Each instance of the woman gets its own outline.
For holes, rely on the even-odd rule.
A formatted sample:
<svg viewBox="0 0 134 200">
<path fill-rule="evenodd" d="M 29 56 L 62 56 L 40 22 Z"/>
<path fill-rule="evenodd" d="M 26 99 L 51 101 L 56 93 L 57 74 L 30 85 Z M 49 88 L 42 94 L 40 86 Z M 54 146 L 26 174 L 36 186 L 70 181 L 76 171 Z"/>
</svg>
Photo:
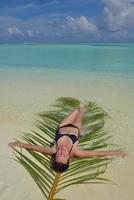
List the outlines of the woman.
<svg viewBox="0 0 134 200">
<path fill-rule="evenodd" d="M 101 151 L 89 151 L 81 150 L 78 146 L 78 138 L 80 134 L 82 117 L 83 113 L 83 108 L 80 104 L 80 107 L 72 111 L 60 124 L 56 131 L 56 135 L 54 143 L 51 147 L 47 147 L 35 145 L 28 144 L 15 141 L 16 142 L 10 142 L 8 145 L 13 148 L 15 147 L 19 147 L 35 151 L 37 151 L 44 154 L 51 155 L 52 157 L 51 167 L 56 171 L 63 172 L 68 169 L 69 165 L 69 158 L 73 156 L 81 158 L 99 156 L 119 156 L 123 157 L 126 155 L 123 151 L 119 150 Z"/>
</svg>

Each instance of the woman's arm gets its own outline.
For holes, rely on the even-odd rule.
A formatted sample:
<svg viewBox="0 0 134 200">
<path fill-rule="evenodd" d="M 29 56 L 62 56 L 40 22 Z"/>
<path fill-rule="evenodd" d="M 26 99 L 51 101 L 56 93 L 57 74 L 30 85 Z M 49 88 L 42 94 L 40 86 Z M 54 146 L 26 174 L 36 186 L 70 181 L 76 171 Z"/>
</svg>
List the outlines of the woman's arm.
<svg viewBox="0 0 134 200">
<path fill-rule="evenodd" d="M 11 142 L 7 145 L 13 148 L 16 147 L 18 147 L 31 150 L 41 152 L 39 153 L 49 154 L 47 155 L 51 155 L 55 152 L 53 152 L 53 148 L 41 146 L 29 144 L 23 143 L 17 141 L 15 142 Z"/>
<path fill-rule="evenodd" d="M 77 149 L 74 154 L 76 156 L 82 158 L 88 157 L 103 156 L 114 156 L 125 157 L 126 155 L 126 153 L 124 151 L 120 150 L 116 150 L 102 151 L 89 151 Z"/>
</svg>

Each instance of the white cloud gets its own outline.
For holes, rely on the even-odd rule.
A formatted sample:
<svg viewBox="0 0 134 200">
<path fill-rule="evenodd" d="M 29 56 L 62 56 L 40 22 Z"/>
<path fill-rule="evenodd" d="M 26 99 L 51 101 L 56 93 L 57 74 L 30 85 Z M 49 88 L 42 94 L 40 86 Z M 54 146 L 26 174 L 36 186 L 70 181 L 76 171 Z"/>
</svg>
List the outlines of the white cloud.
<svg viewBox="0 0 134 200">
<path fill-rule="evenodd" d="M 1 23 L 0 30 L 0 40 L 2 41 L 3 38 L 11 40 L 17 39 L 23 41 L 27 41 L 25 40 L 32 41 L 52 41 L 60 40 L 67 41 L 114 41 L 127 41 L 128 39 L 133 42 L 134 36 L 133 32 L 134 28 L 134 4 L 130 3 L 129 0 L 100 0 L 103 4 L 102 11 L 98 17 L 90 18 L 86 16 L 78 16 L 80 17 L 68 16 L 66 17 L 61 15 L 57 15 L 53 14 L 52 16 L 40 16 L 28 19 L 22 19 L 11 17 L 5 17 L 0 16 L 0 25 Z M 28 5 L 31 6 L 33 5 Z"/>
<path fill-rule="evenodd" d="M 27 33 L 29 37 L 33 37 L 34 35 L 34 31 L 32 30 L 26 30 Z"/>
<path fill-rule="evenodd" d="M 14 35 L 24 35 L 24 34 L 21 30 L 14 26 L 10 27 L 8 27 L 8 33 Z"/>
<path fill-rule="evenodd" d="M 66 18 L 68 27 L 73 29 L 75 31 L 80 31 L 84 33 L 93 33 L 97 31 L 97 29 L 96 25 L 91 22 L 84 16 L 79 17 L 75 18 L 74 18 L 70 16 L 69 16 L 67 17 Z"/>
<path fill-rule="evenodd" d="M 102 0 L 103 4 L 104 4 L 104 8 L 102 16 L 103 19 L 102 20 L 104 24 L 103 25 L 108 29 L 112 31 L 117 30 L 129 28 L 129 27 L 134 26 L 134 5 L 129 1 L 131 0 Z"/>
</svg>

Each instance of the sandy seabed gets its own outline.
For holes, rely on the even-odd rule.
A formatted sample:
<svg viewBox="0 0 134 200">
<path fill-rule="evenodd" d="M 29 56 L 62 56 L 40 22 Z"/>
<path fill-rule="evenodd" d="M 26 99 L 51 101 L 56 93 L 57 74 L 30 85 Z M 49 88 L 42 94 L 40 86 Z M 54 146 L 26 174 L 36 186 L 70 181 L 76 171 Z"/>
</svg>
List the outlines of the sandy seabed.
<svg viewBox="0 0 134 200">
<path fill-rule="evenodd" d="M 0 68 L 0 134 L 1 138 L 0 143 L 0 161 L 1 165 L 0 169 L 0 199 L 3 200 L 37 200 L 35 199 L 44 200 L 44 197 L 32 179 L 22 166 L 7 157 L 13 157 L 13 151 L 7 146 L 8 142 L 20 137 L 19 136 L 21 131 L 28 131 L 32 128 L 35 128 L 34 124 L 37 118 L 37 113 L 44 110 L 49 109 L 51 104 L 55 101 L 57 97 L 63 96 L 79 98 L 81 101 L 88 100 L 94 100 L 108 112 L 111 117 L 109 124 L 112 129 L 111 135 L 113 135 L 112 142 L 118 144 L 128 153 L 128 157 L 124 158 L 117 158 L 111 163 L 103 177 L 110 179 L 118 185 L 105 184 L 103 185 L 78 185 L 68 188 L 57 195 L 57 197 L 65 198 L 69 200 L 82 200 L 130 200 L 134 200 L 134 193 L 133 189 L 134 181 L 134 151 L 133 147 L 134 143 L 134 90 L 133 92 L 134 85 L 133 76 L 125 74 L 113 73 L 88 73 L 76 71 L 69 72 L 67 71 L 57 70 L 31 69 L 27 70 L 22 68 L 21 69 L 11 68 Z"/>
</svg>

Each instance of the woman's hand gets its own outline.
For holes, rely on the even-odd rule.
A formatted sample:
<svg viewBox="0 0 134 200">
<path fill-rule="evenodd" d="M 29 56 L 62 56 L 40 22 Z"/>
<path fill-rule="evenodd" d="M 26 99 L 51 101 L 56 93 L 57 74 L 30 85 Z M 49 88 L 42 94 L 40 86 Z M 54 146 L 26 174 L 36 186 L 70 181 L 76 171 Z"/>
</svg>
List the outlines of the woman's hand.
<svg viewBox="0 0 134 200">
<path fill-rule="evenodd" d="M 22 144 L 18 141 L 14 141 L 16 142 L 12 142 L 8 143 L 8 146 L 13 148 L 14 147 L 19 147 L 20 144 Z"/>
<path fill-rule="evenodd" d="M 123 158 L 127 156 L 127 153 L 122 150 L 116 150 L 115 153 L 115 155 Z"/>
<path fill-rule="evenodd" d="M 23 148 L 27 150 L 31 150 L 39 152 L 44 154 L 51 155 L 55 153 L 55 149 L 54 151 L 53 148 L 47 147 L 36 145 L 28 144 L 17 141 L 13 142 L 11 142 L 7 145 L 10 147 L 15 148 L 13 147 L 18 147 Z"/>
<path fill-rule="evenodd" d="M 122 157 L 122 158 L 127 156 L 127 153 L 122 150 L 114 150 L 100 151 L 93 151 L 81 150 L 77 148 L 75 152 L 75 156 L 82 158 L 88 157 L 101 156 L 117 156 Z"/>
</svg>

